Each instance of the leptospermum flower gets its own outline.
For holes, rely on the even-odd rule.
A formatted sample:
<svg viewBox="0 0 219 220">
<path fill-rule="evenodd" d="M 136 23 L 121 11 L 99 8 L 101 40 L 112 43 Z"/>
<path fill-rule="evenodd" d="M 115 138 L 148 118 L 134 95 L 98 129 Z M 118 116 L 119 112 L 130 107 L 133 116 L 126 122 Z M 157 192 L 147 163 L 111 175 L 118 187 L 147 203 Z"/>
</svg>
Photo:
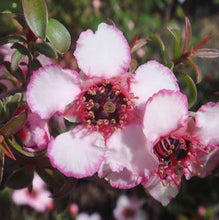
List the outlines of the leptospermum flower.
<svg viewBox="0 0 219 220">
<path fill-rule="evenodd" d="M 23 145 L 23 147 L 26 151 L 33 152 L 41 151 L 47 148 L 47 144 L 48 144 L 50 139 L 50 135 L 49 131 L 48 124 L 47 120 L 41 119 L 38 114 L 29 112 L 28 115 L 27 120 L 24 126 L 18 131 L 16 135 L 20 141 Z"/>
<path fill-rule="evenodd" d="M 45 184 L 37 174 L 35 174 L 34 177 L 32 185 L 33 187 L 31 192 L 29 192 L 28 188 L 26 188 L 18 190 L 14 190 L 12 194 L 12 198 L 13 202 L 17 205 L 26 205 L 31 207 L 37 211 L 42 212 L 46 211 L 48 209 L 52 206 L 53 202 L 54 201 L 50 198 L 51 194 L 45 187 Z"/>
<path fill-rule="evenodd" d="M 113 210 L 114 218 L 117 220 L 144 220 L 148 219 L 145 212 L 143 212 L 143 210 L 141 208 L 142 205 L 140 200 L 136 197 L 130 197 L 130 198 L 125 195 L 122 195 L 118 198 L 117 203 L 115 209 Z"/>
<path fill-rule="evenodd" d="M 194 175 L 203 176 L 210 172 L 219 161 L 212 160 L 215 153 L 218 155 L 219 138 L 219 133 L 217 128 L 219 125 L 219 103 L 216 104 L 210 103 L 201 107 L 195 115 L 195 122 L 189 118 L 187 98 L 183 93 L 166 90 L 162 90 L 155 94 L 146 103 L 144 119 L 144 132 L 147 138 L 152 144 L 152 150 L 159 160 L 159 166 L 156 173 L 149 178 L 149 181 L 147 176 L 145 187 L 153 197 L 159 201 L 164 205 L 167 205 L 172 198 L 175 197 L 180 186 L 181 178 L 184 174 L 187 179 Z M 206 169 L 205 165 L 208 163 L 209 165 Z"/>
<path fill-rule="evenodd" d="M 77 178 L 81 178 L 91 176 L 99 170 L 99 177 L 106 177 L 113 186 L 124 188 L 131 188 L 141 182 L 141 175 L 148 175 L 151 171 L 156 169 L 158 164 L 157 158 L 145 148 L 146 140 L 142 130 L 141 118 L 144 104 L 148 98 L 161 89 L 166 88 L 166 89 L 179 90 L 176 79 L 171 70 L 155 61 L 150 61 L 138 68 L 133 76 L 127 72 L 131 61 L 130 48 L 126 40 L 121 31 L 114 26 L 102 23 L 98 26 L 98 30 L 94 34 L 90 29 L 80 34 L 74 54 L 82 71 L 80 74 L 72 70 L 63 69 L 58 65 L 49 65 L 41 68 L 33 74 L 27 89 L 27 101 L 32 111 L 39 114 L 41 118 L 46 119 L 50 118 L 53 114 L 58 113 L 68 119 L 79 121 L 81 124 L 69 131 L 61 134 L 51 141 L 48 148 L 48 155 L 53 166 L 67 176 L 72 176 Z M 152 155 L 146 160 L 147 155 Z"/>
<path fill-rule="evenodd" d="M 76 218 L 76 220 L 101 220 L 102 219 L 100 215 L 98 213 L 94 213 L 90 215 L 86 213 L 79 213 L 79 214 Z"/>
</svg>

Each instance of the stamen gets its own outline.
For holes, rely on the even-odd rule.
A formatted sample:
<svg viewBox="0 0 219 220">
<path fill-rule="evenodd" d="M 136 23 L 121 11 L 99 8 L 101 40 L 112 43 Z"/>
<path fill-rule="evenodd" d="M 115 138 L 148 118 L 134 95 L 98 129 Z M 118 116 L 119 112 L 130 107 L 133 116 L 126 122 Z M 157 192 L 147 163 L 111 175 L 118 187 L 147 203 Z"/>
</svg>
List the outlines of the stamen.
<svg viewBox="0 0 219 220">
<path fill-rule="evenodd" d="M 118 128 L 122 129 L 124 124 L 126 123 L 130 112 L 131 112 L 135 105 L 131 100 L 134 96 L 133 94 L 127 96 L 122 93 L 122 88 L 121 88 L 123 84 L 119 84 L 118 81 L 115 84 L 116 78 L 115 78 L 112 83 L 108 80 L 106 80 L 102 83 L 93 86 L 81 95 L 81 99 L 82 103 L 79 102 L 79 108 L 82 112 L 82 120 L 92 128 L 96 130 L 98 129 L 102 133 L 103 133 L 105 137 L 110 135 L 114 130 Z"/>
</svg>

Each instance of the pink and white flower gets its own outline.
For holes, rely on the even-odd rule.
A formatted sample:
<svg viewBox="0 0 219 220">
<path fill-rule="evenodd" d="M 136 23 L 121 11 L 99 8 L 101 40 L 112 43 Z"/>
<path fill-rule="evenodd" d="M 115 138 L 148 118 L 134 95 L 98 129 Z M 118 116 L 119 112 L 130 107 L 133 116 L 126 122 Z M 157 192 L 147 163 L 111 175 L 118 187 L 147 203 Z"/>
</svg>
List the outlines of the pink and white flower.
<svg viewBox="0 0 219 220">
<path fill-rule="evenodd" d="M 75 128 L 67 132 L 61 134 L 51 141 L 48 148 L 48 155 L 53 166 L 67 176 L 72 176 L 77 178 L 81 178 L 91 176 L 99 170 L 99 177 L 105 177 L 113 187 L 128 188 L 133 187 L 141 182 L 141 176 L 148 176 L 152 171 L 157 169 L 158 163 L 156 156 L 145 147 L 147 141 L 142 130 L 142 120 L 145 103 L 152 95 L 162 89 L 179 90 L 175 77 L 171 70 L 155 61 L 150 61 L 140 66 L 135 72 L 135 74 L 127 73 L 131 61 L 130 48 L 122 32 L 114 26 L 102 23 L 98 26 L 98 30 L 95 33 L 90 30 L 81 33 L 74 54 L 78 62 L 79 68 L 83 71 L 79 73 L 72 70 L 63 69 L 58 65 L 48 65 L 41 68 L 33 74 L 27 89 L 27 101 L 32 111 L 40 115 L 41 119 L 47 119 L 51 117 L 56 113 L 63 116 L 68 120 L 77 121 L 82 123 Z M 147 155 L 152 155 L 146 160 Z"/>
<path fill-rule="evenodd" d="M 151 144 L 151 149 L 159 160 L 159 166 L 156 173 L 152 175 L 149 179 L 146 176 L 146 183 L 143 183 L 150 194 L 164 205 L 167 205 L 171 199 L 177 195 L 180 186 L 181 178 L 184 174 L 187 179 L 193 175 L 204 176 L 212 170 L 219 161 L 213 156 L 218 155 L 219 137 L 219 132 L 217 128 L 219 125 L 219 103 L 210 103 L 201 107 L 195 115 L 195 122 L 189 117 L 187 97 L 181 93 L 177 91 L 161 90 L 150 98 L 146 103 L 143 123 L 145 128 L 143 130 L 146 137 Z"/>
<path fill-rule="evenodd" d="M 16 135 L 23 145 L 24 149 L 30 152 L 34 152 L 41 151 L 45 149 L 46 149 L 50 139 L 50 135 L 49 131 L 48 124 L 47 120 L 43 119 L 40 118 L 39 115 L 38 115 L 34 113 L 29 113 L 25 125 L 18 131 Z"/>
<path fill-rule="evenodd" d="M 140 200 L 136 197 L 132 197 L 130 198 L 125 195 L 122 195 L 118 198 L 117 203 L 115 209 L 113 210 L 114 218 L 117 220 L 146 220 L 148 219 L 146 213 L 141 209 L 142 205 Z"/>
<path fill-rule="evenodd" d="M 76 218 L 76 220 L 101 220 L 102 219 L 100 215 L 98 213 L 94 213 L 90 215 L 86 213 L 82 212 L 83 213 L 79 213 L 79 214 Z"/>
<path fill-rule="evenodd" d="M 29 192 L 28 188 L 26 188 L 19 190 L 14 190 L 12 194 L 12 198 L 13 202 L 17 205 L 26 205 L 31 207 L 37 211 L 42 212 L 43 212 L 50 208 L 53 203 L 53 200 L 50 198 L 51 194 L 45 187 L 45 185 L 44 183 L 39 176 L 35 174 L 34 176 L 33 183 L 33 188 L 31 192 Z"/>
</svg>

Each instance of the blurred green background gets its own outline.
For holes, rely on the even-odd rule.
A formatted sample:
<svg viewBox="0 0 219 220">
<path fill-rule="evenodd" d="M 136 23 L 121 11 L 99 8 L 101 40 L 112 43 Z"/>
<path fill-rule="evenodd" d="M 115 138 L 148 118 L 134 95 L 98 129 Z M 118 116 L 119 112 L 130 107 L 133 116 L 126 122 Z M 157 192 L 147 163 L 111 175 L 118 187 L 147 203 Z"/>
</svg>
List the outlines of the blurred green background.
<svg viewBox="0 0 219 220">
<path fill-rule="evenodd" d="M 110 18 L 122 31 L 130 43 L 138 31 L 141 38 L 148 38 L 153 34 L 158 33 L 162 38 L 168 47 L 171 41 L 168 36 L 165 27 L 172 26 L 182 31 L 184 27 L 184 16 L 186 15 L 190 18 L 193 32 L 192 39 L 192 45 L 196 44 L 210 34 L 213 39 L 205 46 L 209 48 L 218 48 L 219 32 L 219 0 L 135 0 L 110 0 L 106 1 L 96 0 L 46 0 L 49 13 L 49 17 L 55 18 L 64 24 L 69 31 L 72 37 L 72 43 L 70 52 L 59 58 L 60 63 L 67 67 L 72 67 L 73 60 L 72 56 L 76 41 L 81 31 L 83 31 L 89 28 L 95 30 L 100 22 L 106 22 Z M 108 191 L 94 183 L 85 180 L 80 181 L 75 191 L 72 192 L 71 202 L 77 203 L 81 211 L 85 211 L 91 213 L 96 211 L 100 213 L 104 219 L 113 220 L 112 211 L 115 206 L 115 202 L 120 193 L 126 193 L 129 195 L 136 195 L 144 201 L 144 209 L 148 214 L 151 220 L 165 219 L 170 220 L 179 220 L 204 219 L 215 220 L 219 219 L 219 183 L 218 172 L 215 177 L 214 175 L 204 179 L 200 179 L 195 177 L 188 181 L 183 181 L 179 195 L 174 199 L 170 203 L 167 207 L 163 207 L 151 197 L 147 195 L 141 187 L 137 187 L 131 190 L 118 190 Z M 34 211 L 27 207 L 18 207 L 13 204 L 10 198 L 10 190 L 7 189 L 0 192 L 0 220 L 14 220 L 20 219 L 24 220 L 47 219 L 75 219 L 66 212 L 60 214 L 56 211 L 41 214 Z M 219 82 L 218 59 L 210 60 L 196 59 L 195 61 L 199 66 L 203 73 L 204 77 L 203 81 L 197 85 L 198 93 L 198 99 L 196 104 L 193 108 L 195 111 L 201 104 L 211 101 L 218 101 Z M 161 61 L 160 49 L 150 42 L 133 56 L 139 64 L 143 63 L 151 59 L 156 59 Z M 21 27 L 16 22 L 10 14 L 1 14 L 0 19 L 0 36 L 4 36 L 15 32 L 19 33 L 22 32 Z M 22 13 L 21 1 L 5 0 L 0 0 L 0 12 L 12 12 L 18 15 Z M 199 212 L 201 208 L 203 212 Z"/>
</svg>

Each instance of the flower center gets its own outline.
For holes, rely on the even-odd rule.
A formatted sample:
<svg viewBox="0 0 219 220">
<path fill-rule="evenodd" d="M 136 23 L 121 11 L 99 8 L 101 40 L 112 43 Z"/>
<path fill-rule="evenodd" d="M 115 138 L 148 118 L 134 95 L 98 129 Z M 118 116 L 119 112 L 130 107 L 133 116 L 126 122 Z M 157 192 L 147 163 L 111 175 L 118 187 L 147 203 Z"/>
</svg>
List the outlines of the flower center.
<svg viewBox="0 0 219 220">
<path fill-rule="evenodd" d="M 107 82 L 100 83 L 93 86 L 83 93 L 82 94 L 82 102 L 83 110 L 82 119 L 87 125 L 87 127 L 102 132 L 106 136 L 110 135 L 114 130 L 118 128 L 122 128 L 127 121 L 128 116 L 133 108 L 134 105 L 129 94 L 128 95 L 123 92 L 123 89 L 119 82 L 115 83 L 110 82 L 106 81 Z"/>
<path fill-rule="evenodd" d="M 191 163 L 198 164 L 202 169 L 203 165 L 199 160 L 196 153 L 201 152 L 207 154 L 209 150 L 207 147 L 202 145 L 196 141 L 191 139 L 188 137 L 179 138 L 177 137 L 169 137 L 167 138 L 162 138 L 154 147 L 154 154 L 158 157 L 160 162 L 157 174 L 158 174 L 165 186 L 173 183 L 179 186 L 181 179 L 182 175 L 186 172 L 193 174 L 200 175 L 197 170 L 196 171 L 194 167 L 191 171 Z"/>
<path fill-rule="evenodd" d="M 123 212 L 122 211 L 124 217 L 129 218 L 134 218 L 136 215 L 136 210 L 130 207 L 128 207 L 124 209 Z"/>
</svg>

